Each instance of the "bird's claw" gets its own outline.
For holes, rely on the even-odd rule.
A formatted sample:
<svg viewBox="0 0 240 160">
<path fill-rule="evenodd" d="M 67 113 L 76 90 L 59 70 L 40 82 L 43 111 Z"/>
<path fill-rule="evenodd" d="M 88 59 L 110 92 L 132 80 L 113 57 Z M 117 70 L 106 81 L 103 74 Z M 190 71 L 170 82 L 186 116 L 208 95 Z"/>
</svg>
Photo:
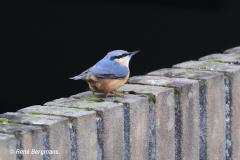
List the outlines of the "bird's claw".
<svg viewBox="0 0 240 160">
<path fill-rule="evenodd" d="M 113 91 L 109 92 L 113 95 L 110 96 L 124 97 L 125 94 L 122 92 Z"/>
</svg>

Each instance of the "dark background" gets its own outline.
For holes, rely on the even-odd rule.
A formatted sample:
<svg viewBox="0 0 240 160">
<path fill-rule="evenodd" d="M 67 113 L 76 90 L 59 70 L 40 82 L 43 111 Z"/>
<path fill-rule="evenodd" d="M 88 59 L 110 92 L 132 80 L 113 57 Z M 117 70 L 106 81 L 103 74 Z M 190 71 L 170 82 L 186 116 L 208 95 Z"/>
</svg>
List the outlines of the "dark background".
<svg viewBox="0 0 240 160">
<path fill-rule="evenodd" d="M 39 1 L 14 1 L 0 2 L 0 29 L 1 45 L 0 49 L 1 57 L 1 64 L 0 112 L 14 111 L 27 106 L 37 104 L 42 104 L 53 99 L 72 95 L 87 90 L 87 85 L 81 81 L 73 81 L 68 78 L 79 73 L 94 64 L 100 59 L 109 51 L 116 49 L 122 49 L 132 51 L 140 48 L 141 53 L 132 59 L 131 64 L 131 71 L 132 75 L 144 74 L 153 70 L 170 66 L 180 62 L 198 58 L 210 53 L 221 52 L 225 49 L 240 45 L 240 22 L 239 6 L 235 1 L 229 0 L 161 0 L 157 1 L 149 0 L 123 0 L 114 1 L 106 0 L 101 2 L 92 0 L 78 1 Z"/>
</svg>

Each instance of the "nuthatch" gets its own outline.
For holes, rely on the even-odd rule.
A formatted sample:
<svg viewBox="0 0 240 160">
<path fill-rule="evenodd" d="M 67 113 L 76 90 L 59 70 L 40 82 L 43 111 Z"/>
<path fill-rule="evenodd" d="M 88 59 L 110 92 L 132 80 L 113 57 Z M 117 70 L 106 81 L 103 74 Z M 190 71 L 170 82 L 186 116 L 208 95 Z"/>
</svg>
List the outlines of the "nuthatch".
<svg viewBox="0 0 240 160">
<path fill-rule="evenodd" d="M 105 94 L 106 96 L 109 92 L 113 92 L 127 82 L 129 77 L 130 72 L 129 69 L 129 63 L 131 59 L 131 57 L 139 52 L 139 51 L 128 52 L 124 50 L 115 50 L 110 52 L 102 59 L 93 66 L 83 72 L 79 75 L 72 77 L 69 79 L 77 80 L 81 79 L 86 81 L 88 83 L 89 87 L 93 93 L 96 92 L 100 92 Z"/>
</svg>

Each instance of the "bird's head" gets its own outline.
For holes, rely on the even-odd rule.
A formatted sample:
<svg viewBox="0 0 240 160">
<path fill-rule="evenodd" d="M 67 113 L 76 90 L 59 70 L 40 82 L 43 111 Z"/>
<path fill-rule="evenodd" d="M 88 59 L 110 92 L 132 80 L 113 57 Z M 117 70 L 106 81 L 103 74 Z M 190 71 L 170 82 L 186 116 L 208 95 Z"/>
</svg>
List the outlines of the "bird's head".
<svg viewBox="0 0 240 160">
<path fill-rule="evenodd" d="M 128 66 L 131 59 L 133 55 L 134 55 L 140 52 L 139 50 L 131 52 L 130 52 L 123 50 L 116 50 L 109 52 L 106 57 L 110 59 L 111 60 L 115 61 L 125 66 Z"/>
</svg>

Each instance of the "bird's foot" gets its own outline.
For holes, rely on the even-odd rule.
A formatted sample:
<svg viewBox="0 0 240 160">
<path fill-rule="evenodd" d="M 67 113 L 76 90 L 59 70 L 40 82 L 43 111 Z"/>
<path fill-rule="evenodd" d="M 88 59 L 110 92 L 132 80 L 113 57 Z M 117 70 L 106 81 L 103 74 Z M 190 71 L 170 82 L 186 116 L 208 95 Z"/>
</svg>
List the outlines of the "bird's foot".
<svg viewBox="0 0 240 160">
<path fill-rule="evenodd" d="M 113 95 L 110 96 L 124 97 L 125 94 L 122 92 L 113 91 L 109 92 Z"/>
</svg>

